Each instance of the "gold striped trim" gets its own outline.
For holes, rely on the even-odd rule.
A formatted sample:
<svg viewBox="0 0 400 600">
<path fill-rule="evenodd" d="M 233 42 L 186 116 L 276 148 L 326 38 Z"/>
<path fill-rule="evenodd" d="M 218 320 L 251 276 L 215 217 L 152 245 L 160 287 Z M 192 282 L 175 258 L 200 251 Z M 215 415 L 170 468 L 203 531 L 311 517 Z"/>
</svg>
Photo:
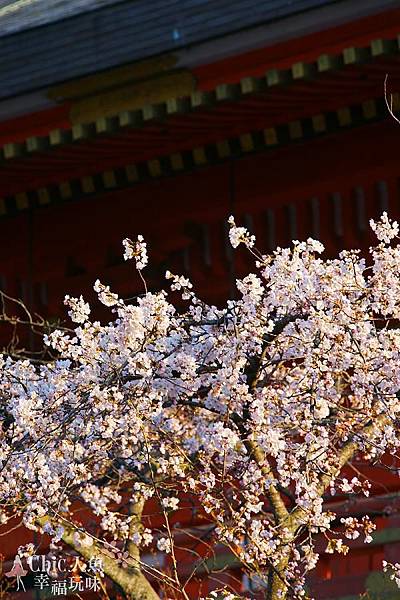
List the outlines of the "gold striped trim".
<svg viewBox="0 0 400 600">
<path fill-rule="evenodd" d="M 22 143 L 6 143 L 1 149 L 0 160 L 10 160 L 50 149 L 55 146 L 71 143 L 113 133 L 125 127 L 137 128 L 153 121 L 166 119 L 170 115 L 176 115 L 212 106 L 216 103 L 236 100 L 251 95 L 255 95 L 267 88 L 295 83 L 326 72 L 379 59 L 383 55 L 397 55 L 400 49 L 400 35 L 392 39 L 374 39 L 365 47 L 350 47 L 337 54 L 323 54 L 314 61 L 309 62 L 297 61 L 288 68 L 269 70 L 264 77 L 245 77 L 236 83 L 222 83 L 216 86 L 214 90 L 208 91 L 196 90 L 186 97 L 171 97 L 160 103 L 146 105 L 132 111 L 119 112 L 114 116 L 100 117 L 94 123 L 76 124 L 68 130 L 53 129 L 47 136 L 31 136 Z"/>
<path fill-rule="evenodd" d="M 234 138 L 217 141 L 210 145 L 197 147 L 184 153 L 178 152 L 165 156 L 161 156 L 149 161 L 127 165 L 123 168 L 111 169 L 78 179 L 60 182 L 57 186 L 40 188 L 36 190 L 22 191 L 0 201 L 0 215 L 6 215 L 10 212 L 23 211 L 36 204 L 40 206 L 59 200 L 72 200 L 76 197 L 106 192 L 119 187 L 128 187 L 143 180 L 156 179 L 163 176 L 213 164 L 217 161 L 228 160 L 232 157 L 262 150 L 273 149 L 277 147 L 337 131 L 344 127 L 360 124 L 360 118 L 367 124 L 374 118 L 386 118 L 387 110 L 383 98 L 368 100 L 359 105 L 342 107 L 336 111 L 324 114 L 320 113 L 311 117 L 268 128 L 260 132 L 248 132 Z M 394 110 L 400 110 L 400 94 L 394 94 L 393 99 Z"/>
</svg>

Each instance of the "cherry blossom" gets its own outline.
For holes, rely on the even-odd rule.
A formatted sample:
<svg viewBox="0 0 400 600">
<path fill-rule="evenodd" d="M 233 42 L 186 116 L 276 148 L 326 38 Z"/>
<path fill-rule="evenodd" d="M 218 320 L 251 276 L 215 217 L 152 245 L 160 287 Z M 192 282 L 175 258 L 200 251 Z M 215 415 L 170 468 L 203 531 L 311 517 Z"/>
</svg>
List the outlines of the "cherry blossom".
<svg viewBox="0 0 400 600">
<path fill-rule="evenodd" d="M 387 244 L 399 234 L 399 224 L 395 221 L 390 222 L 386 212 L 383 212 L 381 219 L 377 223 L 371 218 L 370 223 L 371 228 L 375 233 L 378 239 L 379 240 Z"/>
<path fill-rule="evenodd" d="M 157 599 L 159 586 L 188 598 L 176 551 L 187 552 L 193 573 L 200 572 L 205 561 L 222 548 L 273 599 L 304 598 L 307 578 L 318 563 L 322 538 L 325 553 L 352 554 L 350 540 L 372 541 L 375 525 L 366 515 L 351 514 L 356 501 L 369 495 L 371 484 L 363 468 L 399 454 L 400 394 L 400 247 L 395 244 L 399 226 L 385 215 L 371 225 L 379 240 L 366 261 L 358 251 L 342 251 L 336 259 L 323 259 L 323 244 L 310 238 L 264 256 L 256 250 L 254 236 L 230 219 L 232 246 L 244 245 L 254 258 L 254 271 L 237 281 L 238 298 L 219 308 L 201 301 L 187 277 L 166 273 L 174 291 L 181 292 L 187 309 L 176 309 L 166 291 L 150 291 L 129 302 L 98 280 L 93 284 L 100 303 L 111 309 L 108 324 L 90 319 L 90 308 L 83 298 L 65 298 L 75 329 L 54 331 L 43 340 L 57 355 L 43 363 L 1 356 L 0 517 L 3 524 L 17 516 L 32 530 L 44 532 L 56 543 L 61 540 L 85 559 L 102 558 L 105 574 L 131 599 Z M 139 272 L 147 262 L 147 249 L 141 236 L 134 242 L 124 239 L 125 259 L 135 258 Z M 178 520 L 188 504 L 201 523 L 193 527 Z M 79 517 L 82 506 L 94 516 L 85 523 Z M 395 581 L 400 580 L 397 564 L 391 566 Z M 236 598 L 234 590 L 225 589 L 224 598 Z M 203 544 L 207 557 L 197 553 L 196 544 Z M 345 504 L 346 516 L 337 512 Z"/>
<path fill-rule="evenodd" d="M 123 240 L 124 252 L 124 260 L 129 260 L 134 258 L 136 263 L 136 267 L 139 271 L 145 268 L 148 262 L 147 249 L 146 244 L 142 235 L 138 235 L 136 243 L 131 241 L 128 237 Z"/>
<path fill-rule="evenodd" d="M 64 304 L 70 307 L 71 310 L 68 313 L 74 323 L 79 323 L 81 324 L 87 321 L 91 312 L 89 304 L 85 302 L 81 295 L 79 299 L 75 298 L 71 298 L 69 295 L 65 295 Z"/>
<path fill-rule="evenodd" d="M 248 247 L 253 247 L 255 242 L 255 236 L 250 234 L 246 228 L 242 227 L 237 227 L 233 216 L 229 216 L 228 222 L 230 226 L 229 233 L 229 237 L 232 247 L 236 248 L 242 243 Z"/>
</svg>

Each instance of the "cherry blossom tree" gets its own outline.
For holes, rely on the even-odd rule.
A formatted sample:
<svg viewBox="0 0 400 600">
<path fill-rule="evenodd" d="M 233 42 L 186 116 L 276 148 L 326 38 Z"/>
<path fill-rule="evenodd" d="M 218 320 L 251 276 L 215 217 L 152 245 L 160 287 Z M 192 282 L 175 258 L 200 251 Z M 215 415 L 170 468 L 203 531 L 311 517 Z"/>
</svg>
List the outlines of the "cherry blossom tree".
<svg viewBox="0 0 400 600">
<path fill-rule="evenodd" d="M 166 272 L 169 288 L 181 294 L 186 310 L 174 308 L 168 292 L 146 292 L 134 301 L 125 301 L 98 280 L 94 286 L 100 303 L 110 308 L 111 320 L 107 325 L 90 319 L 91 308 L 82 297 L 64 299 L 75 327 L 71 333 L 58 329 L 44 338 L 47 346 L 57 353 L 54 359 L 38 362 L 4 355 L 1 359 L 0 518 L 2 525 L 19 516 L 27 528 L 51 535 L 53 545 L 63 542 L 84 559 L 101 559 L 103 573 L 131 600 L 158 599 L 161 584 L 166 597 L 189 598 L 186 588 L 209 555 L 192 553 L 192 572 L 183 576 L 178 559 L 181 529 L 176 523 L 184 496 L 205 516 L 201 535 L 210 551 L 222 544 L 250 578 L 255 578 L 269 600 L 306 597 L 305 579 L 319 561 L 316 538 L 325 540 L 325 551 L 347 554 L 347 540 L 362 536 L 367 544 L 375 527 L 367 516 L 338 519 L 331 501 L 336 495 L 368 496 L 371 484 L 357 467 L 361 462 L 372 464 L 398 452 L 400 416 L 400 246 L 395 244 L 400 228 L 385 215 L 371 226 L 378 239 L 367 264 L 358 251 L 342 251 L 337 259 L 321 259 L 322 243 L 310 239 L 262 256 L 255 248 L 255 238 L 230 218 L 230 238 L 233 248 L 243 244 L 254 257 L 254 272 L 237 281 L 238 298 L 217 309 L 196 297 L 189 279 Z M 124 240 L 124 259 L 135 261 L 140 275 L 148 262 L 143 237 L 135 242 Z M 157 525 L 143 516 L 149 502 L 158 508 Z M 144 558 L 154 552 L 167 559 L 168 570 Z M 383 566 L 400 582 L 400 564 Z M 96 517 L 95 521 L 78 519 L 83 506 Z M 235 598 L 228 589 L 222 597 Z"/>
</svg>

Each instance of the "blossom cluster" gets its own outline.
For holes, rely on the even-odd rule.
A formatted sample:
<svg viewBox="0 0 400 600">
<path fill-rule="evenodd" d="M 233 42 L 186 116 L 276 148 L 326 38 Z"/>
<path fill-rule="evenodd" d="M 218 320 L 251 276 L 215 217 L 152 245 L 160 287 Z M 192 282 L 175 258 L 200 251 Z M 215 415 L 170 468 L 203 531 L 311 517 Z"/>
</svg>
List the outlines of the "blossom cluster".
<svg viewBox="0 0 400 600">
<path fill-rule="evenodd" d="M 145 268 L 148 262 L 147 248 L 146 244 L 142 235 L 138 235 L 136 243 L 131 241 L 128 237 L 123 240 L 124 252 L 124 260 L 129 260 L 134 258 L 136 263 L 136 268 L 140 271 Z"/>
<path fill-rule="evenodd" d="M 384 560 L 383 563 L 383 568 L 384 572 L 386 572 L 390 574 L 390 579 L 393 581 L 400 587 L 400 563 L 388 563 L 388 562 Z"/>
<path fill-rule="evenodd" d="M 169 523 L 185 495 L 212 526 L 207 545 L 226 545 L 247 571 L 265 582 L 273 569 L 293 597 L 303 597 L 305 576 L 319 562 L 314 539 L 321 533 L 329 538 L 328 552 L 347 553 L 346 538 L 356 539 L 361 531 L 370 542 L 373 525 L 367 518 L 358 521 L 350 515 L 340 522 L 333 509 L 326 511 L 323 496 L 360 497 L 369 493 L 368 475 L 346 478 L 345 465 L 361 460 L 375 464 L 386 454 L 399 452 L 400 395 L 400 247 L 393 244 L 399 228 L 385 217 L 373 227 L 379 238 L 368 267 L 358 252 L 343 251 L 337 259 L 321 259 L 322 245 L 314 240 L 294 243 L 292 248 L 279 248 L 269 257 L 259 257 L 255 271 L 237 282 L 238 298 L 221 307 L 206 304 L 196 296 L 187 278 L 168 274 L 174 289 L 183 292 L 189 303 L 186 312 L 177 312 L 165 291 L 146 293 L 130 303 L 99 281 L 94 284 L 100 303 L 112 308 L 112 319 L 106 325 L 90 319 L 90 308 L 83 299 L 65 298 L 76 327 L 72 334 L 56 330 L 45 339 L 58 354 L 57 359 L 42 364 L 1 356 L 0 383 L 0 498 L 3 522 L 19 513 L 28 527 L 38 530 L 45 515 L 56 522 L 45 530 L 57 541 L 67 537 L 61 523 L 77 526 L 74 544 L 80 548 L 102 543 L 106 550 L 135 546 L 139 550 L 151 544 L 174 559 L 174 542 L 183 532 Z M 76 503 L 91 509 L 98 521 L 96 529 L 84 532 L 74 519 Z M 142 237 L 135 243 L 124 239 L 125 259 L 136 258 L 139 270 L 148 262 Z M 144 506 L 149 502 L 158 509 L 157 524 L 139 522 L 128 506 Z M 253 248 L 255 238 L 232 221 L 231 242 Z"/>
</svg>

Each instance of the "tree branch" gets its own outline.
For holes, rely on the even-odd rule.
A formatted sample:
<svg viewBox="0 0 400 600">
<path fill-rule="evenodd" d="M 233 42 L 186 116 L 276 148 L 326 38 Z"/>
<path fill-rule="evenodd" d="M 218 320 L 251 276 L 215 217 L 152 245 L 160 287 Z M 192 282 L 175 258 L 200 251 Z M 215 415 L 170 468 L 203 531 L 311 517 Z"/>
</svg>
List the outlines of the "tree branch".
<svg viewBox="0 0 400 600">
<path fill-rule="evenodd" d="M 81 555 L 85 559 L 97 558 L 101 561 L 104 573 L 123 590 L 129 600 L 160 600 L 158 595 L 137 566 L 122 567 L 118 565 L 116 559 L 109 556 L 95 541 L 91 546 L 87 546 L 77 543 L 74 534 L 79 533 L 79 529 L 64 520 L 60 523 L 52 520 L 48 515 L 42 517 L 38 517 L 36 521 L 42 528 L 49 522 L 53 528 L 61 525 L 64 530 L 62 540 Z"/>
</svg>

